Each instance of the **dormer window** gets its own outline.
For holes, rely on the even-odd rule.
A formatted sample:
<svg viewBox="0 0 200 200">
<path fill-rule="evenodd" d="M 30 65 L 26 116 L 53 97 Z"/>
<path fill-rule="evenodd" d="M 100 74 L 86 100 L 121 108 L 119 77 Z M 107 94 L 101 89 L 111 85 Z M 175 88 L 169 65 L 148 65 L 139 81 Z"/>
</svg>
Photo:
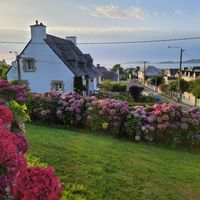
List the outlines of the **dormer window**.
<svg viewBox="0 0 200 200">
<path fill-rule="evenodd" d="M 24 58 L 23 61 L 23 66 L 24 72 L 35 72 L 36 68 L 35 64 L 36 62 L 34 58 Z"/>
</svg>

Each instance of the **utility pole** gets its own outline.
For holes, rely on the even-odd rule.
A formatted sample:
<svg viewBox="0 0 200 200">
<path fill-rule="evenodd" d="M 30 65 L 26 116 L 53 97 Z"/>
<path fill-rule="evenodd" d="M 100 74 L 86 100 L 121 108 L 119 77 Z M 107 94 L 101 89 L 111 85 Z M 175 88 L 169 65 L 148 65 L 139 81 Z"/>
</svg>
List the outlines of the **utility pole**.
<svg viewBox="0 0 200 200">
<path fill-rule="evenodd" d="M 16 56 L 17 66 L 17 71 L 19 84 L 21 84 L 21 76 L 20 63 L 20 55 L 18 55 Z"/>
<path fill-rule="evenodd" d="M 145 77 L 146 65 L 146 61 L 144 61 L 144 88 L 145 86 Z"/>
<path fill-rule="evenodd" d="M 17 75 L 18 79 L 20 85 L 21 83 L 21 76 L 20 63 L 20 58 L 21 58 L 19 54 L 18 56 L 18 52 L 14 51 L 9 51 L 9 53 L 15 53 L 17 66 L 17 73 L 18 77 Z"/>
<path fill-rule="evenodd" d="M 168 46 L 168 48 L 176 48 L 180 49 L 180 61 L 179 65 L 180 63 L 179 67 L 178 82 L 178 94 L 177 99 L 179 103 L 181 100 L 182 95 L 181 92 L 182 94 L 181 87 L 181 80 L 182 66 L 182 60 L 184 49 L 180 48 L 181 47 Z"/>
<path fill-rule="evenodd" d="M 180 48 L 180 62 L 179 69 L 178 84 L 178 102 L 182 101 L 181 100 L 182 95 L 181 86 L 181 78 L 182 68 L 182 64 L 183 50 L 184 49 Z"/>
</svg>

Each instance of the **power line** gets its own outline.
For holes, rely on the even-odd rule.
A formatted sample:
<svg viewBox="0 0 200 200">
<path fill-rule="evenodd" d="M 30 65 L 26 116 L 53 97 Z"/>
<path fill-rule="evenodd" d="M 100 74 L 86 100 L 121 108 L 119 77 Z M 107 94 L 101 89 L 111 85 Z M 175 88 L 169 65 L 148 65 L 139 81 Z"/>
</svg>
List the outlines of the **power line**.
<svg viewBox="0 0 200 200">
<path fill-rule="evenodd" d="M 200 38 L 200 37 L 185 37 L 183 38 L 179 38 L 163 39 L 147 40 L 130 41 L 118 41 L 102 42 L 81 42 L 76 44 L 81 45 L 109 45 L 126 44 L 137 44 L 148 43 L 152 43 L 169 42 L 180 41 L 195 40 L 199 40 Z M 0 44 L 27 44 L 27 42 L 13 41 L 0 41 Z M 29 44 L 39 44 L 44 45 L 47 43 L 41 42 L 37 42 L 39 43 L 33 42 Z M 50 43 L 53 44 L 58 44 L 56 43 Z"/>
<path fill-rule="evenodd" d="M 84 45 L 97 44 L 95 45 L 108 44 L 112 44 L 110 45 L 119 44 L 133 44 L 148 43 L 155 43 L 166 42 L 181 41 L 192 40 L 196 40 L 200 39 L 200 37 L 190 37 L 188 38 L 179 38 L 165 39 L 149 40 L 132 41 L 124 41 L 108 42 L 102 42 L 86 43 L 77 43 L 79 44 Z"/>
</svg>

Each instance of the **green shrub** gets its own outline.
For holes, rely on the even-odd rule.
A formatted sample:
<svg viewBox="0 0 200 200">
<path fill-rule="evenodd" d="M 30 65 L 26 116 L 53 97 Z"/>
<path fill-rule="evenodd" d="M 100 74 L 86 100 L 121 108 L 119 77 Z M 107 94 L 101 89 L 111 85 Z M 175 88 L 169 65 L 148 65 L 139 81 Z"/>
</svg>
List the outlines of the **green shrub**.
<svg viewBox="0 0 200 200">
<path fill-rule="evenodd" d="M 159 85 L 159 89 L 163 92 L 166 92 L 167 88 L 168 90 L 168 85 L 164 83 L 162 83 Z"/>
<path fill-rule="evenodd" d="M 106 91 L 115 92 L 126 92 L 126 83 L 122 82 L 112 82 L 108 80 L 105 80 L 101 85 L 101 89 Z"/>
<path fill-rule="evenodd" d="M 14 80 L 10 82 L 12 85 L 20 85 L 20 84 L 19 80 Z"/>
<path fill-rule="evenodd" d="M 180 82 L 180 89 L 183 94 L 186 90 L 187 92 L 189 88 L 189 83 L 183 79 L 181 79 Z M 172 83 L 168 86 L 168 90 L 175 92 L 179 91 L 178 90 L 178 80 L 176 80 L 176 81 Z"/>
<path fill-rule="evenodd" d="M 142 92 L 144 88 L 139 86 L 134 85 L 129 88 L 129 92 L 132 97 L 134 100 L 135 101 L 139 101 L 137 100 L 141 97 L 142 93 Z"/>
<path fill-rule="evenodd" d="M 126 92 L 126 84 L 122 82 L 117 83 L 113 82 L 115 83 L 112 83 L 112 86 L 111 91 L 114 92 Z"/>
<path fill-rule="evenodd" d="M 157 86 L 163 83 L 163 77 L 153 77 L 150 79 L 150 83 L 155 86 Z"/>
</svg>

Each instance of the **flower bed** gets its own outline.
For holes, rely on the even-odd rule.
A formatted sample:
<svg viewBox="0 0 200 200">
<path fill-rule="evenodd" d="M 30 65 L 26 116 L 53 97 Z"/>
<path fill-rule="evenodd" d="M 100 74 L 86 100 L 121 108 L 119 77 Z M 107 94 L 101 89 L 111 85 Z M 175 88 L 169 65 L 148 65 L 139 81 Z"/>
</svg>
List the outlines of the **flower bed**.
<svg viewBox="0 0 200 200">
<path fill-rule="evenodd" d="M 151 142 L 164 143 L 168 145 L 182 146 L 189 148 L 199 148 L 200 144 L 200 135 L 199 131 L 200 125 L 200 108 L 193 108 L 186 111 L 180 105 L 166 104 L 157 104 L 145 107 L 143 106 L 130 107 L 127 102 L 110 99 L 98 99 L 94 97 L 83 97 L 77 94 L 71 93 L 59 95 L 50 93 L 42 95 L 38 99 L 38 94 L 27 104 L 35 107 L 30 107 L 33 117 L 38 120 L 48 120 L 65 124 L 66 127 L 74 127 L 89 128 L 93 130 L 103 130 L 115 136 L 128 138 L 132 140 L 142 140 Z"/>
<path fill-rule="evenodd" d="M 3 80 L 0 84 L 0 88 L 5 91 L 10 91 L 9 95 L 9 99 L 13 98 L 20 103 L 19 98 L 15 95 L 20 93 L 28 108 L 28 111 L 32 120 L 39 120 L 64 124 L 66 127 L 87 128 L 94 130 L 102 130 L 119 137 L 125 137 L 136 141 L 141 140 L 151 142 L 163 143 L 169 145 L 180 146 L 190 148 L 200 148 L 200 108 L 192 108 L 188 110 L 184 110 L 180 105 L 166 104 L 156 104 L 152 106 L 136 106 L 132 107 L 125 101 L 120 101 L 113 99 L 98 99 L 95 97 L 84 97 L 78 94 L 74 93 L 59 94 L 53 93 L 38 94 L 32 93 L 23 87 L 19 91 L 19 87 L 14 86 Z"/>
</svg>

